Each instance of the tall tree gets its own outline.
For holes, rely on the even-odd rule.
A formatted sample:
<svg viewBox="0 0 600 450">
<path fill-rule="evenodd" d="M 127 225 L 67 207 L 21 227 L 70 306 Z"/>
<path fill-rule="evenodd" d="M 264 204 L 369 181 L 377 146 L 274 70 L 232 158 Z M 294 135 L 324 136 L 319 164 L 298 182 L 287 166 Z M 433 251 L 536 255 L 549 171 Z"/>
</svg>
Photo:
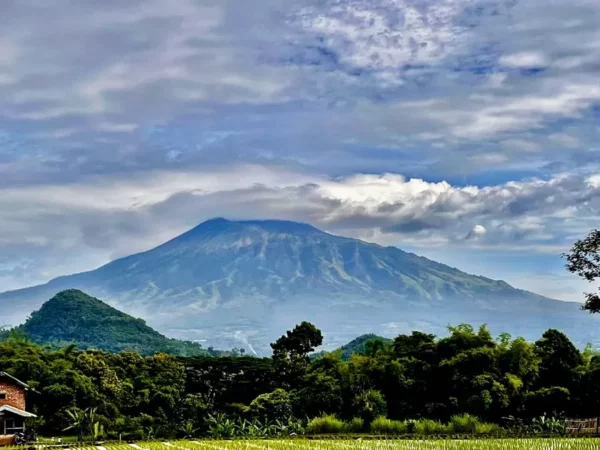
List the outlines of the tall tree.
<svg viewBox="0 0 600 450">
<path fill-rule="evenodd" d="M 578 381 L 578 368 L 582 365 L 583 361 L 580 351 L 576 348 L 566 335 L 557 330 L 549 329 L 542 336 L 542 338 L 535 343 L 536 351 L 540 358 L 539 371 L 539 378 L 541 387 L 562 387 L 572 390 L 574 386 Z"/>
<path fill-rule="evenodd" d="M 593 230 L 585 239 L 579 240 L 575 243 L 569 253 L 563 255 L 567 261 L 566 267 L 570 272 L 575 273 L 589 282 L 592 282 L 600 278 L 600 230 Z M 583 309 L 595 313 L 600 312 L 600 295 L 597 293 L 585 293 L 586 300 Z"/>
<path fill-rule="evenodd" d="M 275 342 L 270 345 L 273 351 L 273 363 L 276 373 L 282 382 L 292 385 L 304 374 L 305 370 L 309 363 L 309 355 L 317 347 L 322 345 L 323 339 L 322 333 L 316 326 L 308 322 L 304 321 L 292 330 L 288 331 Z"/>
</svg>

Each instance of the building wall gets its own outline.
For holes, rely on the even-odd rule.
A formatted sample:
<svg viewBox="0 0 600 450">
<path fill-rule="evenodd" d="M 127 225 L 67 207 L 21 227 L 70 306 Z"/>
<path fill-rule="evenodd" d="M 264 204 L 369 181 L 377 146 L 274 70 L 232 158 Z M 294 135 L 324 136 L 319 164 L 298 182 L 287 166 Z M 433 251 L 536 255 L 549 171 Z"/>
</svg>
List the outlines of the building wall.
<svg viewBox="0 0 600 450">
<path fill-rule="evenodd" d="M 25 393 L 24 389 L 9 382 L 5 380 L 0 380 L 0 393 L 6 393 L 6 400 L 0 399 L 0 406 L 9 405 L 22 410 L 26 410 L 25 403 Z"/>
<path fill-rule="evenodd" d="M 9 446 L 14 444 L 14 437 L 12 436 L 0 436 L 0 446 Z"/>
</svg>

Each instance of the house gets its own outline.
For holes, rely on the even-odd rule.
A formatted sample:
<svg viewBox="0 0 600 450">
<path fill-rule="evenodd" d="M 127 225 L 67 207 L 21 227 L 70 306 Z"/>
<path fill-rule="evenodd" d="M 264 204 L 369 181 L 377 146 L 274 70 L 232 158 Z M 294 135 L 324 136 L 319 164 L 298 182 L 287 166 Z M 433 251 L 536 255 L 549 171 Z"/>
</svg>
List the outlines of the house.
<svg viewBox="0 0 600 450">
<path fill-rule="evenodd" d="M 14 435 L 25 431 L 25 419 L 37 416 L 26 411 L 26 392 L 30 390 L 28 385 L 5 372 L 0 372 L 0 445 L 8 445 L 13 443 Z"/>
</svg>

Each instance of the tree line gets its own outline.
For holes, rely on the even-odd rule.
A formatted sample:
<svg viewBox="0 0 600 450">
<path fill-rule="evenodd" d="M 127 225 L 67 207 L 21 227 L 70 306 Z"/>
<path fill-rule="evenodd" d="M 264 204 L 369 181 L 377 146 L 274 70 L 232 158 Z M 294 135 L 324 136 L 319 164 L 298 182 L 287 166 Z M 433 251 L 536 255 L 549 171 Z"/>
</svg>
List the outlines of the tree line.
<svg viewBox="0 0 600 450">
<path fill-rule="evenodd" d="M 582 352 L 560 331 L 549 329 L 535 343 L 504 334 L 495 339 L 484 325 L 477 330 L 467 324 L 449 328 L 448 336 L 440 338 L 418 331 L 397 336 L 391 343 L 376 339 L 367 342 L 363 354 L 354 354 L 347 361 L 337 352 L 323 354 L 312 360 L 309 355 L 323 342 L 321 332 L 312 324 L 303 322 L 272 344 L 272 358 L 234 357 L 176 357 L 164 354 L 145 356 L 129 352 L 115 354 L 92 350 L 80 351 L 73 345 L 58 350 L 37 346 L 17 334 L 0 344 L 0 368 L 30 384 L 40 394 L 30 393 L 28 400 L 30 409 L 39 416 L 33 425 L 44 435 L 77 434 L 81 436 L 101 433 L 107 436 L 133 439 L 227 433 L 234 423 L 250 427 L 252 423 L 282 427 L 300 432 L 308 426 L 317 427 L 319 422 L 310 420 L 330 416 L 354 425 L 353 431 L 365 430 L 376 420 L 408 421 L 422 419 L 451 423 L 457 416 L 468 414 L 492 423 L 503 424 L 510 418 L 527 422 L 544 414 L 551 416 L 597 416 L 600 411 L 600 357 L 589 347 Z"/>
</svg>

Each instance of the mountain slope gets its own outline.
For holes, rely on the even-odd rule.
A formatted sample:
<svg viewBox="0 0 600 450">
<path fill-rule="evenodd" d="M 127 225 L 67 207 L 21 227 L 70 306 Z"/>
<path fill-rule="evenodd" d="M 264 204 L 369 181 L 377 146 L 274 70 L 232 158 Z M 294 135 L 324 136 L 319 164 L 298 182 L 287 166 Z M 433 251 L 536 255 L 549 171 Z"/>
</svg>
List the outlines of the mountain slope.
<svg viewBox="0 0 600 450">
<path fill-rule="evenodd" d="M 475 325 L 487 322 L 493 332 L 509 332 L 535 338 L 548 327 L 562 328 L 576 341 L 584 342 L 599 340 L 597 319 L 581 313 L 577 305 L 553 300 L 513 288 L 505 282 L 467 274 L 456 269 L 401 250 L 328 234 L 309 225 L 282 221 L 233 221 L 213 219 L 154 249 L 114 261 L 96 270 L 55 279 L 44 285 L 0 294 L 0 308 L 7 313 L 7 321 L 18 321 L 48 298 L 62 290 L 74 288 L 84 290 L 137 317 L 143 317 L 154 327 L 170 335 L 193 340 L 208 339 L 208 344 L 222 347 L 243 346 L 269 352 L 268 343 L 301 320 L 310 320 L 322 328 L 329 343 L 341 345 L 359 334 L 372 333 L 389 336 L 415 329 L 444 334 L 446 325 L 469 322 Z"/>
<path fill-rule="evenodd" d="M 27 335 L 35 343 L 61 346 L 75 342 L 82 349 L 97 349 L 111 352 L 134 351 L 143 354 L 153 354 L 157 352 L 164 352 L 182 356 L 207 355 L 208 352 L 195 343 L 169 339 L 147 326 L 143 320 L 134 318 L 115 309 L 97 299 L 77 290 L 68 290 L 59 293 L 44 304 L 39 310 L 32 313 L 30 318 L 17 329 Z"/>
</svg>

